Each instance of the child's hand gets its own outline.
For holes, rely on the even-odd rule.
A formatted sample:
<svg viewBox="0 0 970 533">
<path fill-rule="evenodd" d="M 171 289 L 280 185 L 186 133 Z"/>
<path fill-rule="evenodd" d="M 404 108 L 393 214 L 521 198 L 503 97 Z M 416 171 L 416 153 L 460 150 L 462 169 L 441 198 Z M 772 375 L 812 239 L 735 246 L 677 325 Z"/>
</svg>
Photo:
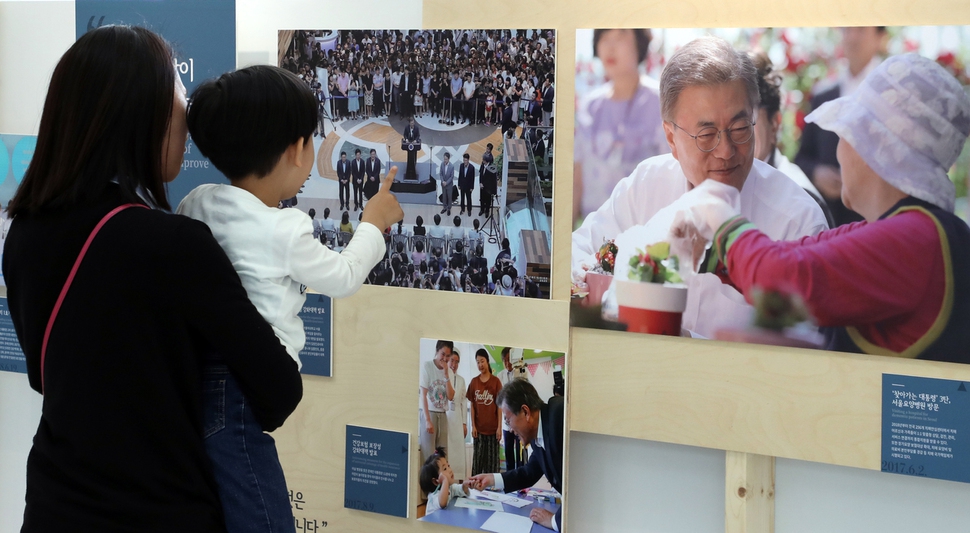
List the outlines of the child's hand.
<svg viewBox="0 0 970 533">
<path fill-rule="evenodd" d="M 370 223 L 382 230 L 397 223 L 404 218 L 404 212 L 394 195 L 390 191 L 390 187 L 397 172 L 398 167 L 394 167 L 388 173 L 382 182 L 379 191 L 369 200 L 364 209 L 362 216 L 362 221 Z"/>
<path fill-rule="evenodd" d="M 468 479 L 469 480 L 465 480 L 462 484 L 462 488 L 464 492 L 466 495 L 470 495 L 470 490 L 475 487 L 474 486 L 474 482 L 472 480 Z"/>
<path fill-rule="evenodd" d="M 438 485 L 445 487 L 448 487 L 449 480 L 445 473 L 441 472 L 438 477 L 437 480 Z"/>
</svg>

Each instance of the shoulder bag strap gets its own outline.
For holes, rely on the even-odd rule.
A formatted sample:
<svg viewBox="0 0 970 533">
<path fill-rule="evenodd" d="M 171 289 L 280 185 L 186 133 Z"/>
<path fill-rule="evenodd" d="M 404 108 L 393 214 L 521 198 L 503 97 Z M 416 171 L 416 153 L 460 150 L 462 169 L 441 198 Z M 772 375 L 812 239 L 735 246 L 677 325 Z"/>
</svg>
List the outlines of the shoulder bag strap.
<svg viewBox="0 0 970 533">
<path fill-rule="evenodd" d="M 42 343 L 40 364 L 41 376 L 41 389 L 42 393 L 44 389 L 44 384 L 46 349 L 51 331 L 57 315 L 64 299 L 70 287 L 78 269 L 92 241 L 101 229 L 113 216 L 126 209 L 133 207 L 148 208 L 141 204 L 129 203 L 117 207 L 108 212 L 93 229 L 83 246 L 64 284 L 56 301 L 46 327 Z"/>
</svg>

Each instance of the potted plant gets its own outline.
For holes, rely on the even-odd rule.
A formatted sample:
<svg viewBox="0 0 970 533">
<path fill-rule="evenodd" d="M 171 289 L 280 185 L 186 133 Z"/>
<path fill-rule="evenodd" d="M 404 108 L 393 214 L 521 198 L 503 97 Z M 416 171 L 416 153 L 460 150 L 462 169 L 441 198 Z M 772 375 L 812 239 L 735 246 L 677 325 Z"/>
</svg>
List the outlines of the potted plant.
<svg viewBox="0 0 970 533">
<path fill-rule="evenodd" d="M 629 280 L 616 279 L 615 294 L 618 307 L 618 321 L 625 323 L 628 331 L 678 336 L 681 334 L 681 323 L 687 300 L 687 288 L 678 272 L 678 257 L 670 255 L 670 247 L 668 242 L 661 242 L 647 247 L 646 251 L 638 248 L 630 260 Z"/>
<path fill-rule="evenodd" d="M 595 255 L 596 263 L 586 274 L 585 281 L 588 287 L 588 293 L 584 305 L 592 305 L 597 306 L 601 304 L 603 295 L 607 290 L 612 282 L 616 257 L 618 250 L 614 240 L 607 240 L 600 248 Z"/>
</svg>

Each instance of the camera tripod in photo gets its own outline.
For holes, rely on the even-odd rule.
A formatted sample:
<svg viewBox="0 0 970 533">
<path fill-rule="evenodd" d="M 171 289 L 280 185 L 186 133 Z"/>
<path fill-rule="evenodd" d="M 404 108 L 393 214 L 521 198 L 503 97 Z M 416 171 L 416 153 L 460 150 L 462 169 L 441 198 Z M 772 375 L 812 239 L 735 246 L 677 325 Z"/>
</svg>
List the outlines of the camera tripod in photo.
<svg viewBox="0 0 970 533">
<path fill-rule="evenodd" d="M 319 135 L 322 139 L 326 139 L 326 125 L 329 120 L 331 131 L 337 131 L 332 117 L 328 109 L 330 105 L 330 100 L 334 97 L 328 96 L 318 103 L 318 109 L 317 130 L 315 134 Z"/>
<path fill-rule="evenodd" d="M 493 204 L 488 210 L 487 208 L 486 216 L 482 224 L 482 232 L 486 237 L 489 244 L 499 244 L 504 236 L 500 225 L 497 220 L 500 215 L 498 206 Z"/>
</svg>

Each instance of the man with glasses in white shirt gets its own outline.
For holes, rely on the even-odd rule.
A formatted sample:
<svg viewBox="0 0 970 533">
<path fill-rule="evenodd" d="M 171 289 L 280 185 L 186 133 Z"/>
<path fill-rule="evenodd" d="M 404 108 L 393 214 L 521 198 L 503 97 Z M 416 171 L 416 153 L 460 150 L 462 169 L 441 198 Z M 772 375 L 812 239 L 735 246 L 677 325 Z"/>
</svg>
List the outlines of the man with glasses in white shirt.
<svg viewBox="0 0 970 533">
<path fill-rule="evenodd" d="M 594 255 L 604 242 L 633 227 L 646 224 L 656 213 L 705 180 L 713 179 L 741 190 L 741 213 L 775 240 L 791 240 L 817 233 L 827 228 L 825 217 L 818 205 L 806 192 L 779 171 L 754 158 L 754 123 L 760 98 L 755 67 L 749 57 L 718 37 L 702 37 L 690 42 L 672 55 L 661 76 L 660 89 L 661 113 L 665 135 L 672 153 L 647 159 L 639 164 L 632 174 L 619 182 L 608 200 L 586 218 L 572 236 L 572 271 L 574 280 L 581 281 L 585 276 L 585 269 L 595 264 Z M 710 273 L 694 276 L 688 294 L 688 307 L 683 316 L 683 328 L 706 338 L 722 327 L 747 326 L 752 314 L 742 295 Z"/>
</svg>

